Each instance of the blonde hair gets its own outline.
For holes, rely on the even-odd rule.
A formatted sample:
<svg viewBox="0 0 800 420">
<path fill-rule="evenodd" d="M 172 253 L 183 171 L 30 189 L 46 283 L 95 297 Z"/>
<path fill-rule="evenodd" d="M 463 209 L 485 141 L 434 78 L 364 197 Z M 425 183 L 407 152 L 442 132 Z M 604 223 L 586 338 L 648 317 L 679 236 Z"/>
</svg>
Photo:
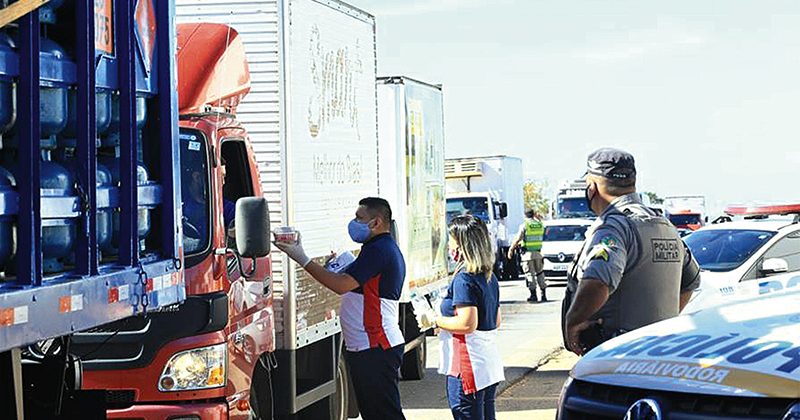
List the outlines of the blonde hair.
<svg viewBox="0 0 800 420">
<path fill-rule="evenodd" d="M 453 238 L 460 249 L 461 262 L 459 262 L 464 268 L 469 273 L 475 274 L 480 273 L 484 274 L 488 280 L 491 276 L 495 260 L 495 256 L 493 252 L 490 237 L 485 223 L 480 219 L 471 215 L 455 217 L 451 222 L 449 228 L 449 234 Z"/>
</svg>

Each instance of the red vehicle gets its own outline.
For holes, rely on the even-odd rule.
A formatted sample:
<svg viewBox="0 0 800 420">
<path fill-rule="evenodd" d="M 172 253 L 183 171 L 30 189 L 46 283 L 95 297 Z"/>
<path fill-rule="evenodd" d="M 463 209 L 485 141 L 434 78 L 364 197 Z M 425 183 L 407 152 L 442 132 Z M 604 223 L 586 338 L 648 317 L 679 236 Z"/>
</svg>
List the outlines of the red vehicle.
<svg viewBox="0 0 800 420">
<path fill-rule="evenodd" d="M 274 324 L 272 302 L 272 266 L 269 254 L 269 218 L 254 154 L 247 133 L 235 117 L 237 105 L 250 89 L 249 71 L 242 43 L 236 32 L 222 24 L 187 24 L 178 26 L 178 65 L 180 124 L 180 175 L 182 190 L 184 265 L 187 293 L 186 301 L 145 318 L 129 318 L 76 336 L 74 344 L 85 356 L 84 388 L 107 389 L 108 418 L 167 419 L 271 418 L 270 370 L 274 365 Z"/>
</svg>

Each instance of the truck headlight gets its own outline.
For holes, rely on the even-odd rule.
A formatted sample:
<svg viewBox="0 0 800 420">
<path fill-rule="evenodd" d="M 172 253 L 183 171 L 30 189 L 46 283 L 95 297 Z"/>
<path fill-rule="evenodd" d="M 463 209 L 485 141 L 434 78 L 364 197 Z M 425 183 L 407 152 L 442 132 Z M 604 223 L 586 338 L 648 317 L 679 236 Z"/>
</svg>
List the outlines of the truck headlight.
<svg viewBox="0 0 800 420">
<path fill-rule="evenodd" d="M 800 420 L 800 402 L 793 404 L 784 416 L 782 420 Z"/>
<path fill-rule="evenodd" d="M 225 343 L 216 345 L 183 351 L 172 356 L 166 365 L 159 379 L 158 387 L 159 391 L 180 391 L 206 389 L 224 386 L 226 381 L 227 349 Z"/>
</svg>

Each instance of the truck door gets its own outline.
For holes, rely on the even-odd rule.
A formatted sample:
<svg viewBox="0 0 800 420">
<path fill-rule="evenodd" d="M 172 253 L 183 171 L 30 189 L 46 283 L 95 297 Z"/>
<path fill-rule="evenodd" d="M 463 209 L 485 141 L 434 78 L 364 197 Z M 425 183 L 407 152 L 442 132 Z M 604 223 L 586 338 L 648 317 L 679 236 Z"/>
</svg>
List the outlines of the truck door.
<svg viewBox="0 0 800 420">
<path fill-rule="evenodd" d="M 241 368 L 241 373 L 249 375 L 252 371 L 252 366 L 260 354 L 272 350 L 271 314 L 267 311 L 271 294 L 271 264 L 269 256 L 254 261 L 237 257 L 234 252 L 226 252 L 227 276 L 230 283 L 229 296 L 230 320 L 229 324 L 232 328 L 232 341 L 237 350 L 230 365 L 233 372 Z M 255 196 L 260 191 L 254 183 L 245 141 L 239 137 L 223 137 L 220 149 L 220 162 L 223 172 L 222 199 L 220 215 L 224 226 L 225 239 L 229 250 L 236 250 L 235 231 L 235 203 L 239 198 Z"/>
</svg>

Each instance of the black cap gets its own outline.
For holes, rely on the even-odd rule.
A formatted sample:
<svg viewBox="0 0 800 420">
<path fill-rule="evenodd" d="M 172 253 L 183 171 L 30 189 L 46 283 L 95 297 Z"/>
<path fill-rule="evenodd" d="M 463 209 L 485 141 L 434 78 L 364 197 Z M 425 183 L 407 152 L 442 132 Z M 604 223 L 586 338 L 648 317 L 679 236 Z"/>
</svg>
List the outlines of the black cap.
<svg viewBox="0 0 800 420">
<path fill-rule="evenodd" d="M 591 174 L 611 179 L 622 180 L 635 179 L 636 175 L 635 163 L 632 155 L 622 150 L 611 148 L 601 148 L 588 155 L 587 162 L 587 170 L 586 174 Z"/>
</svg>

